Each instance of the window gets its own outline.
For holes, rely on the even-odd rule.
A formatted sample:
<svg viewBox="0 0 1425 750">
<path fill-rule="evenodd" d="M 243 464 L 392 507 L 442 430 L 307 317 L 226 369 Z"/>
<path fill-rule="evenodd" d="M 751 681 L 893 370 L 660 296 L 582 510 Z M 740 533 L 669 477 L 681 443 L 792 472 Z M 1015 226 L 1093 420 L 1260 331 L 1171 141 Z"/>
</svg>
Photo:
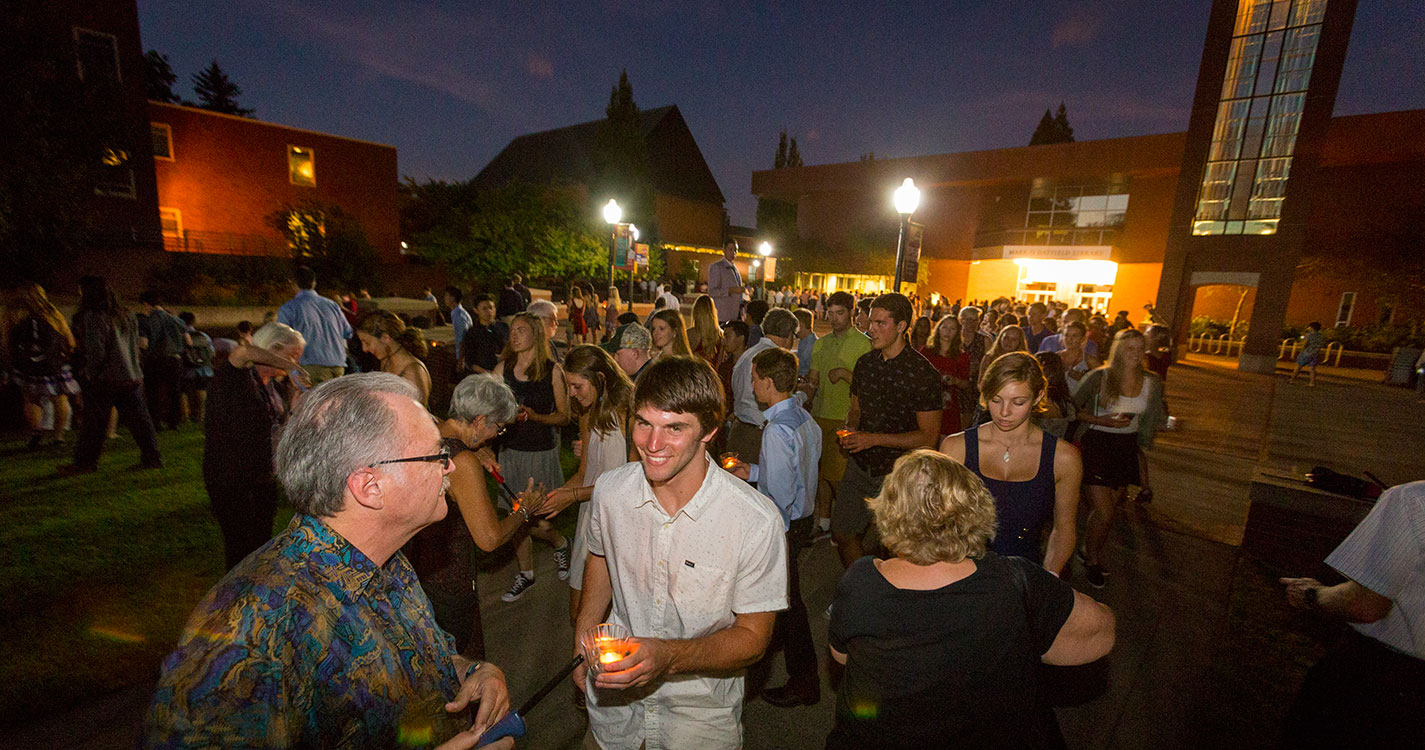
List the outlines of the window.
<svg viewBox="0 0 1425 750">
<path fill-rule="evenodd" d="M 288 155 L 289 178 L 291 183 L 295 185 L 310 187 L 316 187 L 315 166 L 315 157 L 314 150 L 308 147 L 288 146 Z"/>
<path fill-rule="evenodd" d="M 114 35 L 82 28 L 74 27 L 73 32 L 75 43 L 77 71 L 80 79 L 87 82 L 101 82 L 120 83 L 121 79 L 117 46 L 117 39 Z"/>
<path fill-rule="evenodd" d="M 1338 308 L 1338 312 L 1335 327 L 1344 327 L 1350 325 L 1351 316 L 1356 296 L 1356 292 L 1344 292 L 1341 297 Z"/>
<path fill-rule="evenodd" d="M 1227 61 L 1212 140 L 1200 184 L 1193 234 L 1275 234 L 1290 168 L 1327 0 L 1239 0 L 1235 30 Z"/>
<path fill-rule="evenodd" d="M 130 156 L 127 150 L 112 147 L 105 149 L 95 187 L 96 194 L 119 197 L 134 198 L 136 194 L 133 170 L 130 163 Z"/>
<path fill-rule="evenodd" d="M 174 161 L 171 126 L 164 123 L 150 123 L 153 154 L 156 159 Z"/>
<path fill-rule="evenodd" d="M 1129 197 L 1126 184 L 1116 181 L 1093 184 L 1056 185 L 1044 180 L 1036 180 L 1030 191 L 1025 228 L 1045 230 L 1045 234 L 1069 236 L 1073 228 L 1100 228 L 1121 227 L 1124 223 Z M 1049 244 L 1060 244 L 1050 239 Z"/>
<path fill-rule="evenodd" d="M 172 208 L 160 207 L 159 212 L 162 234 L 165 239 L 179 239 L 183 236 L 181 213 L 180 209 Z"/>
</svg>

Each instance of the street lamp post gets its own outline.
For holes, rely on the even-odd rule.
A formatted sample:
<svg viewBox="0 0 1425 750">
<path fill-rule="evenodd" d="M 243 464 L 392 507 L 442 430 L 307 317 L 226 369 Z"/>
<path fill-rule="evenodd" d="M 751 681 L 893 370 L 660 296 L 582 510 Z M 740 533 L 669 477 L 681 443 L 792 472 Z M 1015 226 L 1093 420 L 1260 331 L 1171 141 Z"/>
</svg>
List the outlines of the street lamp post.
<svg viewBox="0 0 1425 750">
<path fill-rule="evenodd" d="M 628 298 L 627 303 L 629 312 L 633 311 L 634 279 L 636 268 L 636 262 L 630 264 L 628 291 Z M 634 249 L 633 245 L 636 243 L 639 237 L 639 231 L 636 225 L 630 224 L 631 241 L 630 246 L 630 252 L 632 253 Z"/>
<path fill-rule="evenodd" d="M 764 259 L 769 258 L 772 253 L 772 247 L 769 242 L 763 240 L 758 249 L 759 253 Z M 761 286 L 763 299 L 766 299 L 767 294 L 766 291 L 767 271 L 765 265 L 765 261 L 763 261 L 764 265 L 762 272 Z"/>
<path fill-rule="evenodd" d="M 899 293 L 902 282 L 903 262 L 908 237 L 910 217 L 917 208 L 920 197 L 920 191 L 915 186 L 912 179 L 908 177 L 894 193 L 894 203 L 897 211 L 900 215 L 900 229 L 896 254 L 893 287 L 894 292 Z"/>
<path fill-rule="evenodd" d="M 761 261 L 758 259 L 754 259 L 749 266 L 754 274 L 760 274 Z M 762 298 L 765 299 L 765 276 L 762 279 Z"/>
<path fill-rule="evenodd" d="M 611 225 L 611 240 L 609 256 L 610 269 L 609 286 L 615 286 L 614 269 L 616 254 L 617 229 L 622 217 L 622 211 L 615 199 L 611 199 L 603 208 L 602 213 L 604 220 Z"/>
</svg>

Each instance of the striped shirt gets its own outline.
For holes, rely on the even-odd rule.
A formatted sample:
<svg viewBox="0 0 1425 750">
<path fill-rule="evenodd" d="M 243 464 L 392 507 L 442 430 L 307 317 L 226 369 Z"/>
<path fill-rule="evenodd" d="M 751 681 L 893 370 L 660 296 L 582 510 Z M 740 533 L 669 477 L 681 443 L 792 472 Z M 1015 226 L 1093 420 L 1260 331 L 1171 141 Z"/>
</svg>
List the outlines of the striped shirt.
<svg viewBox="0 0 1425 750">
<path fill-rule="evenodd" d="M 1394 486 L 1384 493 L 1367 516 L 1326 559 L 1327 564 L 1355 582 L 1395 602 L 1385 618 L 1373 623 L 1352 625 L 1357 631 L 1394 649 L 1425 660 L 1425 480 Z"/>
</svg>

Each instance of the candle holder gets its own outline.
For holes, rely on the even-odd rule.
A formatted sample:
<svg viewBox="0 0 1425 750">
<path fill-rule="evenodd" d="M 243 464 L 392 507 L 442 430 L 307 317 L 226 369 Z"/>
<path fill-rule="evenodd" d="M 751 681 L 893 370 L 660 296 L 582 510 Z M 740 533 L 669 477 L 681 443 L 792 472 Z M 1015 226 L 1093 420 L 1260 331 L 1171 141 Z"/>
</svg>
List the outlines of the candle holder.
<svg viewBox="0 0 1425 750">
<path fill-rule="evenodd" d="M 730 471 L 736 467 L 740 459 L 738 452 L 725 452 L 720 455 L 719 462 L 722 469 Z"/>
<path fill-rule="evenodd" d="M 584 634 L 580 639 L 588 667 L 595 674 L 605 671 L 606 665 L 620 661 L 632 653 L 628 640 L 632 636 L 630 631 L 626 626 L 610 623 L 602 623 Z"/>
</svg>

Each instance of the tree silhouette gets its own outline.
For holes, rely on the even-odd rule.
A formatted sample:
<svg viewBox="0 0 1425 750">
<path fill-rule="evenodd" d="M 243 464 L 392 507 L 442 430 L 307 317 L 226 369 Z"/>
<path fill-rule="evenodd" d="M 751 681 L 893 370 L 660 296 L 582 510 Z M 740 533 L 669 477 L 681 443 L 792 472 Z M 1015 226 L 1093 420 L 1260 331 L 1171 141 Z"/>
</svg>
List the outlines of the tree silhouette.
<svg viewBox="0 0 1425 750">
<path fill-rule="evenodd" d="M 1073 129 L 1068 122 L 1065 104 L 1061 101 L 1056 115 L 1046 109 L 1033 134 L 1029 146 L 1074 142 Z"/>
<path fill-rule="evenodd" d="M 785 166 L 790 167 L 797 167 L 804 166 L 800 155 L 796 139 L 792 137 Z"/>
<path fill-rule="evenodd" d="M 177 78 L 171 67 L 168 57 L 151 48 L 144 56 L 147 98 L 156 101 L 170 103 L 177 103 L 181 100 L 174 92 L 172 87 L 176 83 Z"/>
<path fill-rule="evenodd" d="M 617 85 L 612 88 L 606 110 L 606 120 L 601 122 L 592 159 L 596 170 L 596 183 L 591 191 L 591 200 L 601 204 L 614 197 L 624 209 L 623 221 L 638 224 L 642 238 L 656 238 L 657 230 L 653 208 L 652 171 L 647 142 L 626 70 L 622 70 Z"/>
<path fill-rule="evenodd" d="M 780 169 L 786 166 L 788 153 L 787 148 L 787 133 L 784 128 L 780 134 L 779 141 L 774 162 L 774 169 Z"/>
<path fill-rule="evenodd" d="M 252 118 L 255 110 L 241 107 L 236 98 L 242 93 L 242 89 L 230 79 L 214 58 L 207 68 L 192 77 L 195 93 L 199 100 L 198 106 L 206 110 Z"/>
</svg>

